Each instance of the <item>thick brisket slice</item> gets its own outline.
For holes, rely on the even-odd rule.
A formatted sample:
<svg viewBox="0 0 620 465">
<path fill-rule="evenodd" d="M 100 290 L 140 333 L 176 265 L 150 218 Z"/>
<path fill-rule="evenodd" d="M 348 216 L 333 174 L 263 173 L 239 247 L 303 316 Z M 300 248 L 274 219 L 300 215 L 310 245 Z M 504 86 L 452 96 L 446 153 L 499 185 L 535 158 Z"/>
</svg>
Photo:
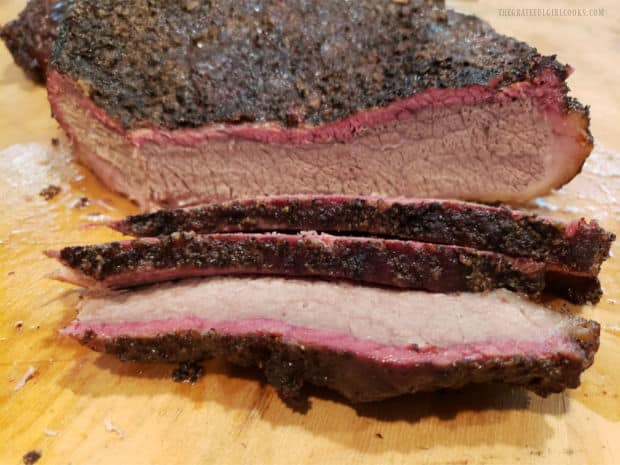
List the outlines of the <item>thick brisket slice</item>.
<svg viewBox="0 0 620 465">
<path fill-rule="evenodd" d="M 297 235 L 275 234 L 237 234 L 199 235 L 192 233 L 175 233 L 167 237 L 142 239 L 98 245 L 63 248 L 60 252 L 49 252 L 69 268 L 57 277 L 82 285 L 101 284 L 108 287 L 121 288 L 175 279 L 200 276 L 248 274 L 346 279 L 359 282 L 438 292 L 452 292 L 463 291 L 478 292 L 503 287 L 530 294 L 540 293 L 545 288 L 545 273 L 543 264 L 526 259 L 515 259 L 499 254 L 455 246 L 447 246 L 406 241 L 308 234 Z"/>
<path fill-rule="evenodd" d="M 386 0 L 367 0 L 345 3 L 333 0 L 291 0 L 196 1 L 182 9 L 174 2 L 83 0 L 73 7 L 61 27 L 47 86 L 54 115 L 73 142 L 80 157 L 110 187 L 134 198 L 143 208 L 185 206 L 211 200 L 293 193 L 439 197 L 489 201 L 523 201 L 546 193 L 573 178 L 592 149 L 587 109 L 568 97 L 565 79 L 572 70 L 521 42 L 498 34 L 478 18 Z"/>
<path fill-rule="evenodd" d="M 478 294 L 451 295 L 364 287 L 335 282 L 289 280 L 278 278 L 211 278 L 158 286 L 86 299 L 81 305 L 79 318 L 63 331 L 95 350 L 111 353 L 124 360 L 177 362 L 217 356 L 236 364 L 261 367 L 269 381 L 285 396 L 294 396 L 305 382 L 334 389 L 353 401 L 373 401 L 412 392 L 461 387 L 469 383 L 497 382 L 524 386 L 541 395 L 579 386 L 579 374 L 591 365 L 599 342 L 599 325 L 595 322 L 551 311 L 507 291 Z"/>
<path fill-rule="evenodd" d="M 53 44 L 58 32 L 58 26 L 62 20 L 69 5 L 74 0 L 30 0 L 25 8 L 17 19 L 4 25 L 0 30 L 0 36 L 13 56 L 16 63 L 21 66 L 30 78 L 39 83 L 45 83 L 47 67 Z"/>
<path fill-rule="evenodd" d="M 497 252 L 512 256 L 531 258 L 545 263 L 548 269 L 555 269 L 559 271 L 595 275 L 599 272 L 601 263 L 608 257 L 614 234 L 606 231 L 594 221 L 588 223 L 583 219 L 567 223 L 541 217 L 531 213 L 462 202 L 451 201 L 335 196 L 284 196 L 215 203 L 191 209 L 158 211 L 154 213 L 131 216 L 110 226 L 126 234 L 143 237 L 170 234 L 177 231 L 194 231 L 200 233 L 316 230 L 321 232 L 360 233 L 401 238 L 423 242 L 456 245 Z"/>
</svg>

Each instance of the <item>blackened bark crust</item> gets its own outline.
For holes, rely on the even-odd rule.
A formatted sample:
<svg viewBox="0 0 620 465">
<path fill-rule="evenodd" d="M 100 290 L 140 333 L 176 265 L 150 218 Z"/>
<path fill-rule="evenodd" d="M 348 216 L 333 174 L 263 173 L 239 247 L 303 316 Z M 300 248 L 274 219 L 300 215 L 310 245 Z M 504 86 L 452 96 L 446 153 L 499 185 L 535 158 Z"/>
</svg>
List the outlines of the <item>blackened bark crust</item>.
<svg viewBox="0 0 620 465">
<path fill-rule="evenodd" d="M 151 337 L 135 337 L 101 338 L 92 332 L 87 332 L 80 341 L 95 350 L 110 353 L 126 361 L 166 362 L 175 363 L 214 357 L 222 358 L 236 365 L 257 367 L 263 370 L 268 380 L 285 397 L 296 397 L 304 383 L 327 387 L 337 391 L 354 402 L 374 401 L 409 393 L 449 388 L 456 389 L 470 383 L 503 383 L 523 386 L 542 396 L 578 386 L 580 373 L 591 365 L 599 343 L 600 328 L 597 323 L 574 317 L 569 331 L 572 342 L 579 347 L 578 356 L 571 356 L 560 353 L 533 355 L 514 354 L 478 361 L 464 359 L 448 366 L 429 363 L 412 366 L 396 365 L 386 361 L 360 357 L 348 352 L 287 342 L 274 335 L 259 335 L 243 337 L 220 334 L 212 330 L 207 333 L 188 332 L 158 335 Z"/>
<path fill-rule="evenodd" d="M 573 231 L 569 234 L 567 224 L 539 217 L 530 213 L 457 202 L 424 200 L 403 202 L 360 198 L 334 198 L 317 196 L 313 199 L 280 198 L 256 200 L 234 201 L 185 210 L 164 210 L 153 213 L 131 216 L 111 226 L 126 234 L 145 237 L 173 233 L 177 231 L 194 231 L 200 233 L 316 230 L 324 232 L 347 233 L 361 233 L 433 243 L 457 245 L 502 253 L 510 256 L 530 258 L 572 271 L 596 275 L 602 262 L 606 259 L 615 236 L 602 228 L 594 221 L 588 223 L 582 220 L 572 226 Z"/>
<path fill-rule="evenodd" d="M 0 37 L 5 43 L 17 64 L 22 67 L 29 77 L 36 82 L 45 83 L 47 68 L 53 44 L 58 32 L 58 27 L 73 0 L 30 0 L 26 7 L 16 20 L 10 22 L 0 29 Z"/>
<path fill-rule="evenodd" d="M 495 85 L 500 87 L 516 82 L 533 80 L 545 68 L 551 69 L 562 81 L 568 76 L 568 68 L 551 57 L 544 57 L 525 43 L 499 34 L 479 18 L 427 6 L 429 2 L 416 1 L 404 2 L 365 0 L 345 3 L 335 0 L 238 0 L 200 0 L 182 3 L 141 0 L 82 0 L 71 9 L 61 27 L 52 62 L 59 71 L 81 82 L 94 102 L 126 128 L 155 126 L 168 128 L 195 127 L 211 123 L 277 122 L 284 126 L 317 125 L 341 119 L 362 110 L 381 106 L 431 88 L 459 88 L 472 85 Z M 568 111 L 567 99 L 560 104 Z"/>
<path fill-rule="evenodd" d="M 190 232 L 145 239 L 88 246 L 67 247 L 60 251 L 60 260 L 67 266 L 89 277 L 114 287 L 126 287 L 158 281 L 155 270 L 171 270 L 175 273 L 165 280 L 194 276 L 197 270 L 204 270 L 204 274 L 262 274 L 351 280 L 368 283 L 439 292 L 453 292 L 462 291 L 479 292 L 503 287 L 530 294 L 537 294 L 545 288 L 544 265 L 525 259 L 514 259 L 499 254 L 461 247 L 414 243 L 405 241 L 338 237 L 323 241 L 319 235 L 259 235 L 237 234 L 200 236 Z"/>
</svg>

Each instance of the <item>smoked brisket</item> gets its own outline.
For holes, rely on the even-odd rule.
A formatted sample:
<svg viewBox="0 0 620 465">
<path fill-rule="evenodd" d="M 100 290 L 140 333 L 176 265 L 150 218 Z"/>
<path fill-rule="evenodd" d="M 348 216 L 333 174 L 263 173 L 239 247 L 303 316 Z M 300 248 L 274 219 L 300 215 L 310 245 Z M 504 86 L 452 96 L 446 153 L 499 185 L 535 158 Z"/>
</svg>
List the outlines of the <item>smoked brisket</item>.
<svg viewBox="0 0 620 465">
<path fill-rule="evenodd" d="M 140 0 L 82 0 L 70 8 L 60 28 L 48 77 L 48 90 L 53 113 L 73 143 L 78 156 L 112 189 L 125 193 L 145 209 L 186 206 L 212 200 L 295 193 L 406 196 L 516 202 L 542 195 L 575 177 L 592 148 L 587 109 L 569 96 L 565 81 L 572 70 L 551 56 L 544 56 L 523 42 L 501 35 L 480 19 L 418 2 L 311 0 L 196 1 L 181 7 L 175 3 Z"/>
<path fill-rule="evenodd" d="M 190 209 L 166 210 L 128 217 L 109 226 L 128 235 L 143 237 L 165 235 L 180 231 L 192 231 L 203 234 L 237 232 L 292 231 L 316 231 L 336 233 L 350 233 L 390 237 L 439 244 L 455 245 L 496 252 L 515 257 L 524 257 L 546 263 L 547 269 L 594 276 L 599 272 L 601 264 L 608 256 L 615 235 L 601 228 L 596 221 L 581 219 L 568 223 L 546 218 L 527 212 L 464 202 L 418 199 L 333 196 L 283 196 L 214 203 Z"/>
<path fill-rule="evenodd" d="M 443 294 L 354 286 L 339 282 L 305 281 L 276 278 L 229 278 L 189 280 L 174 284 L 161 284 L 135 291 L 87 297 L 81 305 L 79 317 L 64 332 L 95 350 L 110 353 L 123 360 L 174 363 L 215 356 L 239 365 L 260 367 L 269 382 L 285 397 L 297 396 L 304 383 L 326 386 L 357 402 L 372 401 L 414 392 L 460 387 L 472 383 L 503 383 L 523 386 L 543 396 L 578 386 L 580 373 L 591 365 L 599 343 L 600 328 L 597 323 L 550 310 L 510 292 L 500 290 L 489 293 Z"/>
<path fill-rule="evenodd" d="M 602 293 L 599 281 L 595 276 L 568 275 L 547 270 L 544 263 L 525 258 L 514 258 L 501 254 L 457 246 L 361 237 L 343 237 L 307 233 L 299 235 L 277 234 L 227 234 L 199 235 L 195 233 L 178 232 L 167 236 L 84 246 L 67 247 L 59 251 L 48 251 L 48 256 L 59 259 L 66 267 L 55 275 L 57 279 L 81 285 L 125 288 L 151 283 L 191 277 L 221 275 L 276 275 L 280 276 L 351 280 L 356 282 L 438 292 L 482 292 L 498 288 L 505 288 L 537 297 L 545 290 L 574 303 L 598 302 Z"/>
<path fill-rule="evenodd" d="M 13 56 L 16 63 L 23 68 L 27 75 L 37 83 L 45 83 L 47 69 L 54 41 L 57 37 L 59 25 L 62 21 L 69 5 L 74 0 L 30 0 L 17 19 L 8 23 L 0 28 L 0 36 Z"/>
<path fill-rule="evenodd" d="M 436 292 L 455 292 L 459 291 L 480 292 L 502 287 L 529 294 L 539 294 L 545 287 L 545 265 L 526 259 L 514 259 L 498 254 L 463 247 L 358 237 L 340 237 L 312 234 L 293 235 L 279 234 L 231 234 L 197 235 L 193 233 L 174 233 L 169 236 L 87 246 L 68 247 L 48 254 L 57 258 L 70 269 L 57 276 L 80 285 L 93 285 L 97 283 L 110 288 L 123 288 L 161 281 L 200 276 L 249 274 L 336 279 L 346 279 L 359 282 Z"/>
</svg>

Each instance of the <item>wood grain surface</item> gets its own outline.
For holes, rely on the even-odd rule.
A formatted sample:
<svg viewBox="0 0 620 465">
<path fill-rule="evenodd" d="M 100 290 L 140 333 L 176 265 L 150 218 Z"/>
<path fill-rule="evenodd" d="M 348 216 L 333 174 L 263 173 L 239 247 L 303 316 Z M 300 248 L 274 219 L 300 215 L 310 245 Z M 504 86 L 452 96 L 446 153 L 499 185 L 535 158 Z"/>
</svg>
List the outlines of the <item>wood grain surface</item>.
<svg viewBox="0 0 620 465">
<path fill-rule="evenodd" d="M 601 347 L 593 367 L 584 374 L 581 388 L 543 399 L 520 389 L 488 386 L 468 388 L 461 392 L 415 395 L 371 405 L 353 406 L 326 391 L 310 389 L 311 408 L 305 415 L 289 410 L 255 371 L 237 369 L 214 360 L 206 363 L 206 376 L 194 385 L 171 382 L 171 366 L 121 363 L 111 357 L 96 354 L 57 334 L 75 315 L 76 289 L 45 278 L 57 265 L 41 256 L 44 249 L 65 245 L 114 239 L 120 236 L 104 229 L 80 230 L 82 224 L 137 211 L 134 205 L 103 188 L 88 171 L 74 163 L 67 148 L 50 143 L 61 134 L 51 117 L 44 90 L 28 82 L 0 46 L 0 377 L 0 464 L 18 464 L 29 449 L 41 450 L 40 464 L 238 464 L 340 464 L 347 463 L 380 464 L 394 463 L 439 464 L 620 464 L 620 250 L 605 264 L 601 278 L 606 293 L 599 307 L 579 307 L 576 311 L 602 323 Z M 553 16 L 506 17 L 497 8 L 540 8 L 542 1 L 467 1 L 451 2 L 456 8 L 482 15 L 500 31 L 520 37 L 576 67 L 570 82 L 573 94 L 592 107 L 592 129 L 599 144 L 620 150 L 618 67 L 620 60 L 620 5 L 613 1 L 547 1 L 544 8 L 606 8 L 604 16 L 568 17 Z M 531 206 L 562 218 L 597 217 L 606 228 L 620 233 L 620 154 L 597 147 L 582 174 L 561 191 Z M 0 0 L 0 24 L 17 15 L 25 0 Z M 51 183 L 63 189 L 54 199 L 46 201 L 38 193 Z M 32 378 L 17 392 L 14 387 L 31 366 L 37 371 Z M 81 197 L 89 198 L 89 205 L 79 209 Z M 112 424 L 123 431 L 107 431 Z"/>
</svg>

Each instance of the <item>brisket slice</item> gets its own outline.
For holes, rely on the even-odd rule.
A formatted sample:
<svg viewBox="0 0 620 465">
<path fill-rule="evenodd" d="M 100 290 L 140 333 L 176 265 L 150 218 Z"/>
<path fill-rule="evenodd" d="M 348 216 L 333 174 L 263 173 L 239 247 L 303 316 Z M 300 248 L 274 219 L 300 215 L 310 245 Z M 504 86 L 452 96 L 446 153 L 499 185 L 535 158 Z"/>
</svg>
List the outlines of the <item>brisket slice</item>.
<svg viewBox="0 0 620 465">
<path fill-rule="evenodd" d="M 583 219 L 568 223 L 542 217 L 526 212 L 463 202 L 413 199 L 388 199 L 369 197 L 330 196 L 286 196 L 232 201 L 223 203 L 214 203 L 191 209 L 161 210 L 154 213 L 131 216 L 109 225 L 115 229 L 126 234 L 141 237 L 167 235 L 179 231 L 192 231 L 204 234 L 227 232 L 296 231 L 312 230 L 336 233 L 361 233 L 433 243 L 456 245 L 503 253 L 510 256 L 531 258 L 545 263 L 547 268 L 564 272 L 581 273 L 594 276 L 599 272 L 601 263 L 606 259 L 615 236 L 602 228 L 594 221 L 588 222 Z"/>
<path fill-rule="evenodd" d="M 37 83 L 45 83 L 47 68 L 53 44 L 58 32 L 58 26 L 62 20 L 69 5 L 74 0 L 30 0 L 17 19 L 8 23 L 0 28 L 0 36 L 13 56 L 16 63 L 23 68 L 27 75 Z"/>
<path fill-rule="evenodd" d="M 61 27 L 47 82 L 54 116 L 74 143 L 77 155 L 109 186 L 135 199 L 143 208 L 183 206 L 213 200 L 291 193 L 437 197 L 493 201 L 522 201 L 540 195 L 572 179 L 592 149 L 587 109 L 568 97 L 565 81 L 571 69 L 514 39 L 500 35 L 478 18 L 389 0 L 364 0 L 346 3 L 332 0 L 288 0 L 195 1 L 186 9 L 173 2 L 83 0 L 73 5 Z"/>
<path fill-rule="evenodd" d="M 56 277 L 84 286 L 99 284 L 112 288 L 122 288 L 175 279 L 201 276 L 249 274 L 344 279 L 360 282 L 436 292 L 455 292 L 459 291 L 480 292 L 502 287 L 529 294 L 538 294 L 545 288 L 545 270 L 543 264 L 527 259 L 514 259 L 500 254 L 461 247 L 359 237 L 339 237 L 309 233 L 300 235 L 272 234 L 234 234 L 198 235 L 194 233 L 175 233 L 169 236 L 87 246 L 69 247 L 47 254 L 58 259 L 69 268 Z"/>
<path fill-rule="evenodd" d="M 524 386 L 542 396 L 578 386 L 580 373 L 591 365 L 599 343 L 599 325 L 595 322 L 552 311 L 508 291 L 455 295 L 382 289 L 335 282 L 292 280 L 277 278 L 229 278 L 184 281 L 180 283 L 159 285 L 130 292 L 87 298 L 82 302 L 78 319 L 63 331 L 95 350 L 113 354 L 123 360 L 158 362 L 179 362 L 217 356 L 238 365 L 259 367 L 274 386 L 287 398 L 296 395 L 304 383 L 326 386 L 357 402 L 378 400 L 413 392 L 462 387 L 470 383 L 504 383 Z"/>
</svg>

